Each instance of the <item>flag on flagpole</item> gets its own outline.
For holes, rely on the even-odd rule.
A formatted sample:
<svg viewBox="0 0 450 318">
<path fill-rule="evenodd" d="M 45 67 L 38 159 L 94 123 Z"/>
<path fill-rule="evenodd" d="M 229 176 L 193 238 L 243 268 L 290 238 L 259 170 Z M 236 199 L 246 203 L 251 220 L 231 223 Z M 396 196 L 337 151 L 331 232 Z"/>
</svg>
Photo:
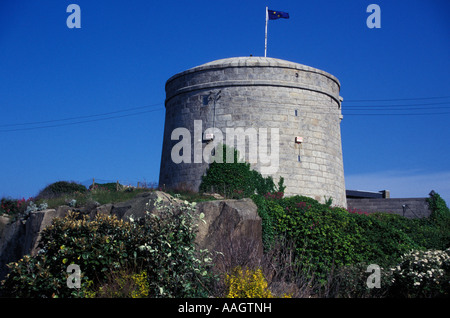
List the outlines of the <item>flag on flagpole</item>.
<svg viewBox="0 0 450 318">
<path fill-rule="evenodd" d="M 273 10 L 269 10 L 267 6 L 266 8 L 265 31 L 265 48 L 264 57 L 268 56 L 267 55 L 267 34 L 268 24 L 268 20 L 275 20 L 280 18 L 289 19 L 289 13 L 280 11 Z"/>
<path fill-rule="evenodd" d="M 280 18 L 289 19 L 289 13 L 280 11 L 272 10 L 269 9 L 268 12 L 268 16 L 269 20 L 275 20 Z"/>
</svg>

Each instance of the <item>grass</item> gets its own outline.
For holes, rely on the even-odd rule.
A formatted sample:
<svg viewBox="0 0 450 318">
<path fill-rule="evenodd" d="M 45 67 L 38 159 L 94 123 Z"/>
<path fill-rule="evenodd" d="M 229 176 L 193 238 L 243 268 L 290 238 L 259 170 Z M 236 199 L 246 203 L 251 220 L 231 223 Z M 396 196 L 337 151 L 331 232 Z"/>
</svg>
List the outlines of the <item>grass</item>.
<svg viewBox="0 0 450 318">
<path fill-rule="evenodd" d="M 65 194 L 61 196 L 47 199 L 41 199 L 37 200 L 36 204 L 38 205 L 45 202 L 48 204 L 48 208 L 56 208 L 62 205 L 68 205 L 72 200 L 76 200 L 75 207 L 79 208 L 88 204 L 91 202 L 97 202 L 102 205 L 109 203 L 115 203 L 127 201 L 137 196 L 138 194 L 151 191 L 155 191 L 153 189 L 143 188 L 135 188 L 131 190 L 119 191 L 111 191 L 113 190 L 98 188 L 100 189 L 96 189 L 90 190 L 84 193 L 78 192 L 70 194 Z"/>
<path fill-rule="evenodd" d="M 58 195 L 53 194 L 45 196 L 38 194 L 37 199 L 30 198 L 29 201 L 33 201 L 38 206 L 43 203 L 47 204 L 49 209 L 55 209 L 60 206 L 69 205 L 78 208 L 97 202 L 101 205 L 111 203 L 115 203 L 124 202 L 134 198 L 139 194 L 158 190 L 157 188 L 151 187 L 147 187 L 137 188 L 120 186 L 119 190 L 116 190 L 116 183 L 112 184 L 98 184 L 96 188 L 90 189 L 86 189 L 86 191 L 77 191 L 70 193 L 62 193 Z M 165 192 L 182 200 L 185 200 L 189 202 L 196 202 L 216 200 L 213 196 L 188 190 L 183 188 L 178 188 L 176 189 L 167 189 Z M 20 211 L 15 211 L 19 214 L 24 212 L 28 203 L 28 199 Z M 21 200 L 12 199 L 8 198 L 8 200 L 16 204 Z M 17 213 L 6 214 L 11 217 Z"/>
<path fill-rule="evenodd" d="M 193 191 L 188 190 L 176 189 L 169 189 L 171 190 L 166 190 L 165 192 L 179 199 L 188 201 L 189 202 L 199 202 L 216 200 L 216 198 L 210 195 L 202 193 L 198 193 Z"/>
</svg>

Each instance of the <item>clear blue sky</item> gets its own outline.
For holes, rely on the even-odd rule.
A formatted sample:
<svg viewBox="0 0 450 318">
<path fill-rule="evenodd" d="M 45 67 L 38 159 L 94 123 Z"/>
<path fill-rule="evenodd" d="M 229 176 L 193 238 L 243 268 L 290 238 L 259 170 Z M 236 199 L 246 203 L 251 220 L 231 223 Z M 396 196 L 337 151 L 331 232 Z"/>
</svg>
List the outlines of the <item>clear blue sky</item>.
<svg viewBox="0 0 450 318">
<path fill-rule="evenodd" d="M 141 181 L 154 182 L 158 181 L 164 119 L 165 82 L 170 76 L 192 67 L 221 58 L 264 54 L 265 6 L 290 13 L 290 20 L 269 21 L 268 56 L 287 60 L 323 69 L 340 79 L 344 118 L 341 125 L 347 189 L 379 190 L 389 189 L 393 197 L 426 197 L 432 188 L 450 202 L 450 2 L 446 0 L 420 0 L 263 1 L 249 0 L 167 1 L 0 0 L 0 196 L 23 197 L 34 196 L 49 183 L 61 180 L 84 182 L 93 179 L 135 183 Z M 81 29 L 68 29 L 66 7 L 73 2 L 81 7 Z M 366 7 L 373 2 L 381 7 L 381 29 L 368 29 Z"/>
</svg>

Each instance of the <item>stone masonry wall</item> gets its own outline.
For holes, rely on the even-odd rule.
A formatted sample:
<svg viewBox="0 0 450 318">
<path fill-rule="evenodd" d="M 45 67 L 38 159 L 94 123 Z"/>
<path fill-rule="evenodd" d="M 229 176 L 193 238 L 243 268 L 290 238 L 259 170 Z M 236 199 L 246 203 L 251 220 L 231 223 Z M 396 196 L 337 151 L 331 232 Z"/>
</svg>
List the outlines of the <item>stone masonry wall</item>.
<svg viewBox="0 0 450 318">
<path fill-rule="evenodd" d="M 431 212 L 428 205 L 426 198 L 390 198 L 386 199 L 382 198 L 366 199 L 351 199 L 347 199 L 348 208 L 362 211 L 371 213 L 376 212 L 386 212 L 395 214 L 402 215 L 409 218 L 418 218 L 429 217 Z"/>
<path fill-rule="evenodd" d="M 258 146 L 264 144 L 261 139 L 267 130 L 268 149 L 257 148 L 258 152 L 257 162 L 252 162 L 249 156 L 250 148 L 256 141 L 246 140 L 245 159 L 251 163 L 252 168 L 262 172 L 269 171 L 276 183 L 281 175 L 285 179 L 286 195 L 304 195 L 312 197 L 322 202 L 331 197 L 334 205 L 346 207 L 346 201 L 340 127 L 341 115 L 339 95 L 340 83 L 335 77 L 323 71 L 299 64 L 271 58 L 253 57 L 242 57 L 214 61 L 177 74 L 166 82 L 166 112 L 164 138 L 159 182 L 161 186 L 171 187 L 184 186 L 197 191 L 209 163 L 195 160 L 196 155 L 201 155 L 208 142 L 202 141 L 202 136 L 194 135 L 194 121 L 201 120 L 203 133 L 206 128 L 217 127 L 222 133 L 223 141 L 226 142 L 226 128 L 242 128 L 241 133 L 248 136 L 253 128 L 258 134 Z M 175 140 L 171 140 L 171 134 L 177 127 L 185 127 L 192 133 L 191 148 L 191 163 L 174 163 L 171 157 L 172 148 L 179 142 L 181 137 L 175 136 Z M 260 156 L 267 150 L 267 154 L 275 150 L 278 145 L 277 159 L 265 164 Z M 279 141 L 271 145 L 271 127 L 279 130 Z M 216 102 L 206 100 L 208 97 L 221 96 Z M 302 137 L 303 141 L 300 145 L 294 141 L 296 136 Z M 265 170 L 269 166 L 276 166 L 274 170 Z"/>
</svg>

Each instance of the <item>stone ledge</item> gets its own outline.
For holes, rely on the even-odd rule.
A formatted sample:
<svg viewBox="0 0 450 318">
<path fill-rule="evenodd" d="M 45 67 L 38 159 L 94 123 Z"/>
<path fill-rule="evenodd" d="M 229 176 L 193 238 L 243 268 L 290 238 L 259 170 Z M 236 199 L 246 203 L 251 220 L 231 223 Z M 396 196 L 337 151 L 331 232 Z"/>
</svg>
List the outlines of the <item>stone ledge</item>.
<svg viewBox="0 0 450 318">
<path fill-rule="evenodd" d="M 332 99 L 339 104 L 339 94 L 334 93 L 331 91 L 327 91 L 321 86 L 309 85 L 300 83 L 276 80 L 258 80 L 253 79 L 251 80 L 230 80 L 214 81 L 191 85 L 192 86 L 184 86 L 180 88 L 167 93 L 165 104 L 166 104 L 173 98 L 181 94 L 199 90 L 203 90 L 215 88 L 229 87 L 250 86 L 267 86 L 278 87 L 291 88 L 311 91 L 320 93 L 326 95 Z M 265 103 L 262 100 L 261 103 Z"/>
<path fill-rule="evenodd" d="M 280 59 L 263 57 L 235 57 L 233 58 L 229 58 L 221 59 L 206 63 L 179 73 L 174 75 L 167 80 L 166 85 L 177 78 L 192 73 L 215 69 L 221 69 L 243 67 L 262 67 L 285 68 L 315 73 L 322 75 L 332 80 L 337 83 L 340 88 L 340 82 L 336 77 L 322 70 L 301 64 Z"/>
</svg>

